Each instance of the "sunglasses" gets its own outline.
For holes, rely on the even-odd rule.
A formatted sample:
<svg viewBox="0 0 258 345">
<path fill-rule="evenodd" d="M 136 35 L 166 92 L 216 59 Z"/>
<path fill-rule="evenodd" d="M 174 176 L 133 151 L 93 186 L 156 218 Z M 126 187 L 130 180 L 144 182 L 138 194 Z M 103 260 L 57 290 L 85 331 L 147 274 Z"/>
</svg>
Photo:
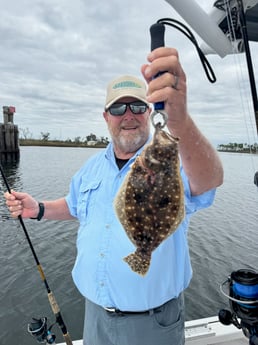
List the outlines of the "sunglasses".
<svg viewBox="0 0 258 345">
<path fill-rule="evenodd" d="M 110 106 L 107 110 L 109 111 L 111 115 L 116 116 L 120 116 L 124 115 L 128 107 L 128 105 L 132 113 L 137 115 L 140 114 L 144 114 L 146 111 L 148 107 L 148 105 L 143 102 L 139 101 L 133 101 L 135 102 L 125 103 L 126 102 L 120 103 L 115 103 Z"/>
</svg>

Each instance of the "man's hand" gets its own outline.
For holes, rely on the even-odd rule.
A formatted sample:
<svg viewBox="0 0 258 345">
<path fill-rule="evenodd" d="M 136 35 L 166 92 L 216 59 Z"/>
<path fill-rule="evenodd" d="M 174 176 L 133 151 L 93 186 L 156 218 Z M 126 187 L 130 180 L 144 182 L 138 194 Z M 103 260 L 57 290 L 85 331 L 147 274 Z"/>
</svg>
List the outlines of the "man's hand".
<svg viewBox="0 0 258 345">
<path fill-rule="evenodd" d="M 11 215 L 14 219 L 21 215 L 22 217 L 26 218 L 30 218 L 37 217 L 39 211 L 39 207 L 38 203 L 33 197 L 26 193 L 16 192 L 12 190 L 10 194 L 9 192 L 4 193 L 4 196 L 6 200 L 6 205 L 7 205 Z"/>
</svg>

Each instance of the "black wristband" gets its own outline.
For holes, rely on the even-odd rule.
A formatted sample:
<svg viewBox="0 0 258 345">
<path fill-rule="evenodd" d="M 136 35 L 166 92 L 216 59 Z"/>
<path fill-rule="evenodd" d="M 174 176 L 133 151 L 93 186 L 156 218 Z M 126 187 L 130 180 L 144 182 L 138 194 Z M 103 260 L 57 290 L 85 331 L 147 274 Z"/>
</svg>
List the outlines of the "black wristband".
<svg viewBox="0 0 258 345">
<path fill-rule="evenodd" d="M 39 212 L 37 216 L 38 217 L 32 218 L 29 219 L 38 219 L 36 220 L 40 221 L 44 215 L 45 208 L 43 203 L 41 202 L 38 203 L 39 207 Z"/>
</svg>

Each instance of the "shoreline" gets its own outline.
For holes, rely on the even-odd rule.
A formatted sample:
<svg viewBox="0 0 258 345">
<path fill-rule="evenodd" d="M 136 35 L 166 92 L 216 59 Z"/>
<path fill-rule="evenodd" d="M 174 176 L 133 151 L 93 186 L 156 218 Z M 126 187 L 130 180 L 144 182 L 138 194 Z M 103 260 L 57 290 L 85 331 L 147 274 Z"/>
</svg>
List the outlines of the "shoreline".
<svg viewBox="0 0 258 345">
<path fill-rule="evenodd" d="M 225 150 L 217 149 L 218 152 L 234 153 L 238 153 L 251 154 L 258 154 L 258 152 L 247 150 L 240 150 L 242 151 L 238 150 Z"/>
<path fill-rule="evenodd" d="M 108 145 L 106 143 L 96 142 L 96 144 L 89 144 L 81 142 L 75 142 L 51 140 L 47 141 L 37 140 L 20 140 L 19 145 L 22 146 L 40 146 L 59 147 L 73 147 L 92 148 L 104 148 Z"/>
<path fill-rule="evenodd" d="M 71 147 L 92 148 L 104 148 L 108 145 L 106 144 L 97 142 L 96 144 L 92 145 L 93 144 L 88 145 L 87 143 L 81 143 L 57 141 L 52 141 L 32 140 L 25 140 L 27 141 L 22 140 L 24 141 L 20 141 L 20 146 L 35 146 L 56 147 Z M 227 150 L 217 149 L 218 152 L 235 153 L 256 154 L 258 154 L 258 152 L 247 150 Z"/>
<path fill-rule="evenodd" d="M 92 141 L 88 144 L 87 142 L 73 141 L 52 140 L 30 139 L 20 139 L 19 141 L 19 145 L 22 146 L 39 146 L 60 147 L 71 147 L 92 148 L 105 148 L 108 144 L 108 142 L 103 142 L 99 141 L 93 142 Z M 238 147 L 236 149 L 232 148 L 221 148 L 221 145 L 217 145 L 219 146 L 215 149 L 219 152 L 236 153 L 254 154 L 258 154 L 257 148 L 251 149 L 253 148 L 246 148 L 248 147 L 242 149 Z"/>
</svg>

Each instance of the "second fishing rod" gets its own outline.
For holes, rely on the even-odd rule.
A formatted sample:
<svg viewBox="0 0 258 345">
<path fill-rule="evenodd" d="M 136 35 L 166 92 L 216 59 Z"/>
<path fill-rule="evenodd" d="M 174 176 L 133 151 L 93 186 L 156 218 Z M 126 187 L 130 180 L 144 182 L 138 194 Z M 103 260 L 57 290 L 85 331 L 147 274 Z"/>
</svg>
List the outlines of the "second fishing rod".
<svg viewBox="0 0 258 345">
<path fill-rule="evenodd" d="M 66 344 L 69 345 L 73 345 L 71 338 L 66 326 L 62 317 L 61 312 L 54 295 L 50 288 L 46 278 L 45 274 L 38 258 L 27 230 L 23 220 L 22 216 L 18 216 L 18 219 L 23 230 L 28 243 L 36 263 L 38 271 L 47 291 L 48 299 L 52 310 L 56 318 L 56 322 L 61 330 Z M 38 320 L 36 318 L 28 327 L 28 331 L 39 340 L 42 340 L 49 344 L 54 344 L 55 336 L 51 336 L 51 332 L 50 332 L 52 325 L 48 330 L 46 324 L 46 317 Z M 0 165 L 0 169 L 3 180 L 8 192 L 11 193 L 10 187 L 1 164 Z"/>
</svg>

